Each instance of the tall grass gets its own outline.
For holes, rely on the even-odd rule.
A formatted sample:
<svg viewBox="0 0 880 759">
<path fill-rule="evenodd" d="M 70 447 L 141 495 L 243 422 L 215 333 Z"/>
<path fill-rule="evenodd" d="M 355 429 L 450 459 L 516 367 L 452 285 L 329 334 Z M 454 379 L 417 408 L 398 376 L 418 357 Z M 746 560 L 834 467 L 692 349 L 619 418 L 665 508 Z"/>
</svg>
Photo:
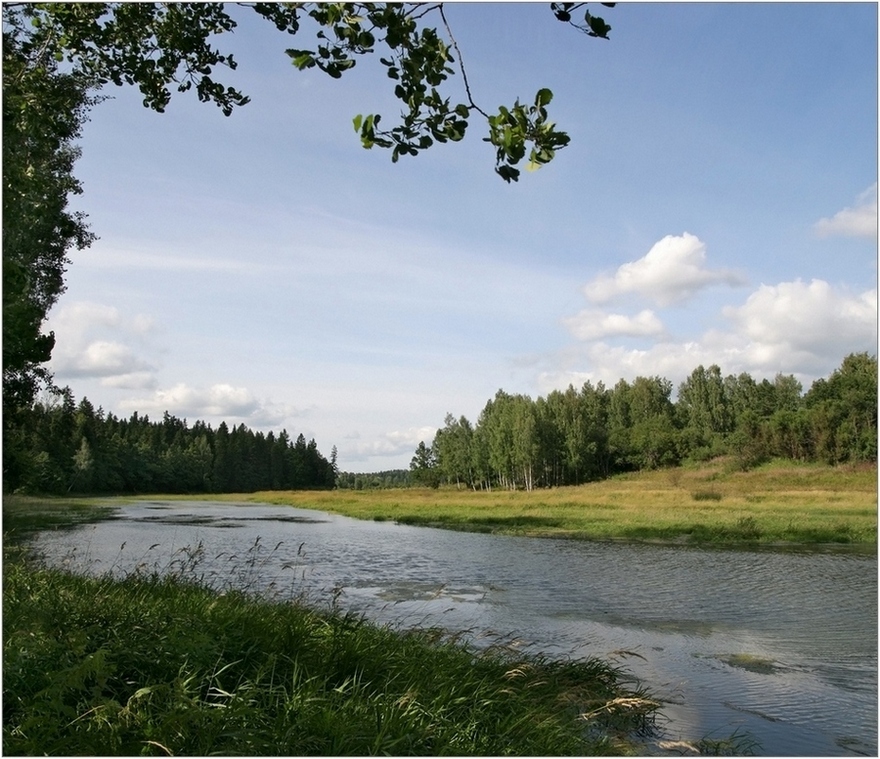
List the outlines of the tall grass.
<svg viewBox="0 0 880 759">
<path fill-rule="evenodd" d="M 438 630 L 394 631 L 349 614 L 319 611 L 298 603 L 268 602 L 235 590 L 220 594 L 187 579 L 188 572 L 119 578 L 78 576 L 33 566 L 11 548 L 7 550 L 4 575 L 3 752 L 8 755 L 570 755 L 604 755 L 631 752 L 633 736 L 650 731 L 657 704 L 628 688 L 620 670 L 600 660 L 562 661 L 523 656 L 501 647 L 478 653 Z"/>
</svg>

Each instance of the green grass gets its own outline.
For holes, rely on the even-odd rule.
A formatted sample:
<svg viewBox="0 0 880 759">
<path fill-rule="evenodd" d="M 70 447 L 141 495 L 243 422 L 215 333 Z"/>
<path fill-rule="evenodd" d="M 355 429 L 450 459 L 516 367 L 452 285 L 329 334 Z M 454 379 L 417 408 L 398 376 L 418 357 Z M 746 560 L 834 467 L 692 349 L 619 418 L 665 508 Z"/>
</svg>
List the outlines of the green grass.
<svg viewBox="0 0 880 759">
<path fill-rule="evenodd" d="M 108 510 L 106 503 L 89 499 L 57 498 L 42 498 L 3 494 L 3 526 L 4 542 L 17 542 L 36 532 L 57 529 L 65 529 L 81 524 L 99 520 L 107 516 Z"/>
<path fill-rule="evenodd" d="M 123 580 L 75 576 L 30 565 L 15 549 L 7 549 L 4 574 L 3 751 L 5 755 L 369 755 L 604 755 L 636 752 L 630 739 L 651 729 L 656 703 L 624 687 L 620 671 L 600 660 L 560 661 L 517 655 L 502 646 L 479 654 L 436 630 L 403 632 L 377 626 L 350 615 L 318 611 L 296 603 L 271 603 L 235 591 L 220 595 L 177 576 L 130 577 Z"/>
<path fill-rule="evenodd" d="M 481 532 L 604 540 L 628 540 L 721 545 L 832 544 L 877 547 L 877 465 L 835 467 L 775 462 L 748 472 L 734 471 L 723 460 L 697 466 L 631 474 L 581 486 L 542 490 L 477 492 L 447 488 L 362 491 L 270 492 L 220 497 L 229 500 L 264 502 L 330 511 L 352 517 Z"/>
</svg>

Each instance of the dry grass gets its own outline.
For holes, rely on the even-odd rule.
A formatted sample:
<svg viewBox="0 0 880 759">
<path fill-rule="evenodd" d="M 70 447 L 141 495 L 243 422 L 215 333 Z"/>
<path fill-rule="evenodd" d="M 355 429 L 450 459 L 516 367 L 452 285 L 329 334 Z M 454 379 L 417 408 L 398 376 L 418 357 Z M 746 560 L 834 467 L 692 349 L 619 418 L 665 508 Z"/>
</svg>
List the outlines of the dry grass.
<svg viewBox="0 0 880 759">
<path fill-rule="evenodd" d="M 271 492 L 221 497 L 227 499 L 283 504 L 332 512 L 362 519 L 384 520 L 465 530 L 590 539 L 621 539 L 724 543 L 877 543 L 877 466 L 837 467 L 775 463 L 747 472 L 730 471 L 722 460 L 700 466 L 631 474 L 585 485 L 544 490 L 476 492 L 451 488 L 361 491 Z"/>
</svg>

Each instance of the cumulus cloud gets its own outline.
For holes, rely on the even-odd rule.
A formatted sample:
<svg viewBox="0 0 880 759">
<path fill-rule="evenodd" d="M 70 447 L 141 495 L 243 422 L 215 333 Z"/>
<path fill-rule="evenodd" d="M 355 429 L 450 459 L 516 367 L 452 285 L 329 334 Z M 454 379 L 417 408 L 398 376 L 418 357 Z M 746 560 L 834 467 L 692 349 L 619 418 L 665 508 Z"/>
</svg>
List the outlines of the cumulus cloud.
<svg viewBox="0 0 880 759">
<path fill-rule="evenodd" d="M 109 378 L 116 376 L 131 374 L 135 372 L 150 371 L 153 367 L 138 357 L 129 346 L 116 342 L 97 340 L 74 352 L 62 352 L 53 366 L 58 376 Z"/>
<path fill-rule="evenodd" d="M 154 387 L 156 366 L 143 355 L 150 352 L 149 339 L 155 325 L 151 317 L 141 314 L 130 317 L 123 316 L 117 308 L 99 303 L 81 301 L 67 304 L 52 313 L 46 326 L 56 334 L 56 345 L 50 367 L 58 378 L 94 378 L 111 387 L 143 388 Z"/>
<path fill-rule="evenodd" d="M 118 405 L 126 410 L 155 415 L 159 415 L 167 411 L 175 416 L 208 421 L 239 420 L 249 425 L 260 427 L 269 427 L 282 424 L 286 419 L 302 414 L 294 408 L 257 399 L 247 388 L 221 383 L 206 387 L 192 387 L 184 383 L 178 383 L 170 388 L 157 390 L 152 396 L 124 400 Z"/>
<path fill-rule="evenodd" d="M 807 387 L 814 379 L 830 374 L 848 353 L 877 350 L 877 289 L 856 292 L 815 279 L 808 283 L 800 280 L 758 287 L 741 305 L 722 309 L 727 325 L 681 341 L 660 340 L 648 347 L 635 349 L 600 339 L 572 346 L 565 352 L 555 356 L 551 366 L 539 374 L 537 381 L 541 393 L 573 384 L 578 387 L 586 381 L 613 384 L 620 378 L 631 380 L 638 376 L 663 376 L 678 384 L 698 365 L 718 364 L 725 374 L 751 373 L 754 378 L 772 377 L 779 372 L 795 374 Z"/>
<path fill-rule="evenodd" d="M 854 207 L 847 207 L 836 213 L 833 217 L 820 219 L 813 227 L 819 237 L 840 236 L 861 237 L 876 240 L 878 219 L 877 213 L 877 182 L 859 196 Z"/>
<path fill-rule="evenodd" d="M 414 427 L 398 431 L 391 431 L 371 441 L 359 442 L 349 447 L 342 452 L 348 460 L 361 461 L 373 457 L 397 456 L 403 454 L 413 453 L 420 442 L 425 442 L 430 445 L 437 431 L 436 427 L 427 426 L 423 427 Z"/>
<path fill-rule="evenodd" d="M 575 337 L 581 340 L 596 340 L 614 336 L 627 337 L 635 337 L 658 336 L 664 332 L 663 324 L 652 310 L 643 310 L 636 315 L 631 317 L 621 314 L 607 313 L 597 309 L 584 309 L 575 316 L 563 318 L 563 323 Z"/>
<path fill-rule="evenodd" d="M 206 388 L 193 388 L 181 382 L 166 390 L 159 390 L 150 398 L 126 401 L 125 404 L 151 412 L 166 410 L 186 416 L 247 416 L 258 409 L 259 404 L 255 397 L 245 388 L 236 388 L 227 384 L 219 384 Z"/>
<path fill-rule="evenodd" d="M 612 276 L 602 275 L 587 284 L 583 290 L 589 300 L 597 304 L 606 303 L 621 295 L 634 294 L 647 298 L 662 307 L 685 301 L 704 288 L 719 284 L 734 286 L 745 284 L 744 278 L 735 272 L 725 269 L 714 270 L 706 268 L 706 245 L 695 236 L 686 232 L 680 236 L 667 236 L 656 243 L 643 258 L 621 265 Z"/>
<path fill-rule="evenodd" d="M 814 279 L 808 284 L 798 280 L 771 286 L 763 285 L 751 295 L 742 306 L 724 309 L 724 315 L 734 323 L 738 332 L 769 360 L 779 360 L 792 355 L 833 355 L 868 349 L 875 345 L 877 338 L 877 289 L 855 294 L 841 288 L 835 288 L 823 280 Z"/>
<path fill-rule="evenodd" d="M 717 363 L 726 368 L 730 363 L 719 361 L 719 352 L 696 341 L 678 343 L 668 342 L 659 342 L 645 349 L 635 349 L 612 345 L 601 340 L 586 346 L 568 356 L 565 365 L 540 372 L 537 381 L 539 391 L 546 394 L 552 390 L 564 388 L 571 384 L 578 388 L 588 381 L 594 384 L 602 382 L 611 387 L 621 378 L 631 381 L 638 376 L 662 376 L 676 383 L 682 381 L 697 365 Z"/>
<path fill-rule="evenodd" d="M 114 307 L 89 301 L 79 301 L 64 305 L 58 310 L 53 312 L 50 318 L 51 327 L 57 332 L 62 330 L 71 337 L 79 336 L 89 329 L 99 326 L 110 327 L 118 327 L 122 322 L 122 318 L 118 309 Z"/>
</svg>

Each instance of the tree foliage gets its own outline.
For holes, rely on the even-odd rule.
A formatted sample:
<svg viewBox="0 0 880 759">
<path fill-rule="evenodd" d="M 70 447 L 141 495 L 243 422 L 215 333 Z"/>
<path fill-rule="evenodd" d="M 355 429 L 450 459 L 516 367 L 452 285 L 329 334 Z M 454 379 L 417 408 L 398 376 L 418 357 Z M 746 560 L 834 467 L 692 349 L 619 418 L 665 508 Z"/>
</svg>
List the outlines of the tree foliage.
<svg viewBox="0 0 880 759">
<path fill-rule="evenodd" d="M 81 187 L 72 172 L 79 151 L 75 144 L 92 101 L 88 94 L 88 82 L 80 75 L 59 72 L 56 60 L 44 49 L 30 46 L 18 23 L 8 23 L 3 29 L 3 406 L 4 474 L 17 472 L 23 464 L 17 455 L 22 411 L 30 406 L 40 386 L 51 381 L 45 365 L 55 344 L 54 334 L 41 331 L 47 314 L 63 291 L 68 250 L 87 247 L 94 238 L 86 226 L 84 216 L 68 209 L 69 197 L 81 193 Z"/>
<path fill-rule="evenodd" d="M 411 480 L 416 485 L 431 487 L 435 488 L 439 486 L 440 479 L 436 464 L 436 457 L 434 449 L 428 446 L 422 441 L 417 447 L 410 464 Z"/>
<path fill-rule="evenodd" d="M 29 398 L 34 377 L 43 375 L 38 366 L 49 359 L 55 336 L 39 333 L 45 314 L 64 290 L 63 277 L 70 247 L 85 248 L 92 240 L 81 214 L 68 210 L 69 195 L 79 194 L 82 188 L 71 172 L 79 150 L 75 147 L 90 102 L 82 78 L 57 72 L 56 62 L 42 51 L 29 50 L 19 39 L 14 28 L 3 31 L 3 346 L 4 398 Z"/>
<path fill-rule="evenodd" d="M 412 471 L 407 469 L 394 469 L 369 473 L 339 472 L 336 481 L 336 486 L 340 489 L 363 490 L 398 488 L 412 486 Z"/>
<path fill-rule="evenodd" d="M 430 447 L 421 446 L 432 453 L 435 477 L 446 484 L 487 489 L 497 487 L 514 489 L 577 484 L 622 472 L 664 467 L 715 456 L 728 456 L 734 465 L 745 470 L 774 457 L 831 463 L 877 462 L 877 359 L 864 353 L 847 356 L 830 378 L 817 380 L 805 396 L 795 376 L 778 374 L 773 381 L 756 382 L 749 374 L 723 376 L 719 366 L 697 367 L 679 387 L 676 401 L 672 400 L 673 383 L 662 377 L 638 377 L 631 383 L 621 379 L 612 389 L 586 382 L 579 391 L 572 386 L 535 400 L 499 390 L 486 404 L 474 427 L 466 418 L 447 415 L 444 427 L 438 430 Z M 428 481 L 430 463 L 422 457 L 421 478 Z"/>
<path fill-rule="evenodd" d="M 462 140 L 475 113 L 484 119 L 489 127 L 486 139 L 496 150 L 496 172 L 507 182 L 518 180 L 520 162 L 527 156 L 530 169 L 546 164 L 570 139 L 549 120 L 546 107 L 553 98 L 552 90 L 542 87 L 528 105 L 501 106 L 493 115 L 475 103 L 452 29 L 442 4 L 305 3 L 295 4 L 258 2 L 246 5 L 277 29 L 290 35 L 302 34 L 304 24 L 312 28 L 316 45 L 285 49 L 293 65 L 300 70 L 316 68 L 336 79 L 355 66 L 360 58 L 376 54 L 390 81 L 401 108 L 399 123 L 389 128 L 380 127 L 382 114 L 358 114 L 353 123 L 364 147 L 389 148 L 393 162 L 403 155 L 415 155 L 437 143 Z M 161 112 L 168 106 L 173 91 L 194 91 L 202 102 L 214 102 L 226 115 L 249 102 L 248 96 L 216 79 L 215 68 L 236 69 L 238 62 L 215 46 L 214 41 L 237 27 L 226 3 L 35 3 L 4 10 L 4 16 L 28 20 L 32 26 L 26 44 L 67 63 L 95 84 L 136 85 L 144 97 L 144 105 Z M 552 3 L 554 17 L 595 37 L 607 39 L 612 28 L 601 18 L 591 14 L 584 4 Z M 449 79 L 460 72 L 464 93 L 454 96 L 448 92 Z M 583 10 L 583 25 L 571 20 Z"/>
</svg>

